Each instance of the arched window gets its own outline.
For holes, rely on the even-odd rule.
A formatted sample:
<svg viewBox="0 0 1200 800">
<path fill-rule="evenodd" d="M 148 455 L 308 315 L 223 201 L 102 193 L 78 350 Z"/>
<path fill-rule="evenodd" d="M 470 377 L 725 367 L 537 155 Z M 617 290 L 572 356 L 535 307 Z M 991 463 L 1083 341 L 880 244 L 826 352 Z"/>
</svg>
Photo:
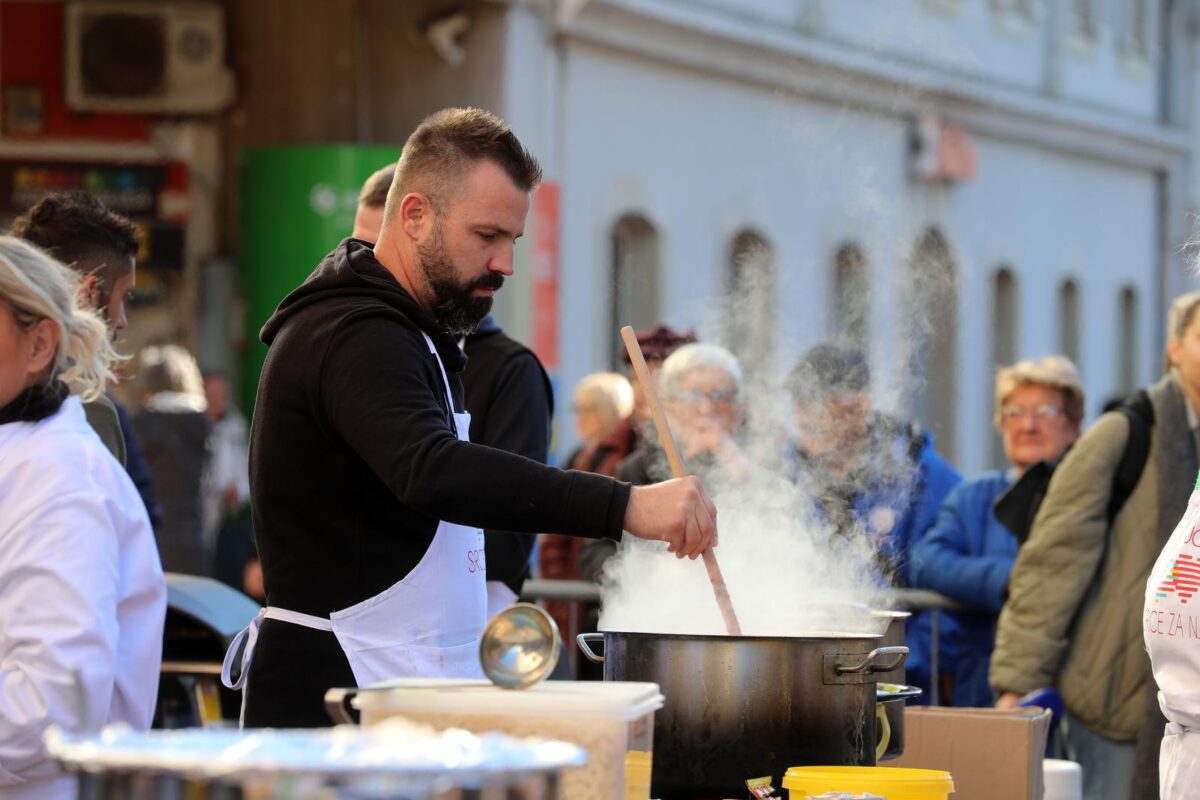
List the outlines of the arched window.
<svg viewBox="0 0 1200 800">
<path fill-rule="evenodd" d="M 1078 285 L 1074 279 L 1067 279 L 1060 284 L 1059 291 L 1059 350 L 1081 369 L 1080 352 L 1081 333 L 1080 328 L 1079 289 Z"/>
<path fill-rule="evenodd" d="M 642 216 L 631 214 L 620 218 L 614 225 L 611 237 L 612 257 L 611 271 L 612 281 L 609 335 L 613 337 L 612 365 L 619 368 L 621 355 L 624 350 L 618 331 L 627 324 L 639 329 L 652 327 L 660 322 L 659 291 L 660 259 L 659 235 L 653 225 Z"/>
<path fill-rule="evenodd" d="M 907 308 L 912 309 L 910 333 L 913 356 L 912 382 L 907 389 L 916 419 L 937 436 L 939 451 L 951 462 L 955 461 L 957 451 L 958 347 L 958 276 L 948 245 L 938 231 L 930 230 L 919 241 L 910 264 Z"/>
<path fill-rule="evenodd" d="M 773 250 L 763 236 L 753 231 L 745 230 L 734 235 L 729 252 L 729 305 L 726 338 L 729 348 L 738 359 L 751 383 L 773 362 L 776 317 L 775 313 L 776 293 L 775 259 Z"/>
<path fill-rule="evenodd" d="M 988 383 L 984 396 L 990 399 L 994 396 L 994 382 L 997 369 L 1014 363 L 1017 359 L 1017 303 L 1016 280 L 1013 270 L 1006 266 L 996 270 L 993 283 L 993 303 L 991 368 L 987 374 Z M 1006 461 L 1002 439 L 998 432 L 994 432 L 992 443 L 992 465 L 997 468 L 1005 467 Z"/>
<path fill-rule="evenodd" d="M 866 258 L 860 248 L 854 244 L 848 244 L 841 247 L 835 256 L 833 282 L 833 299 L 828 329 L 833 338 L 866 353 L 869 341 L 870 289 L 870 280 Z"/>
<path fill-rule="evenodd" d="M 1016 279 L 1013 271 L 1006 266 L 996 271 L 994 279 L 992 357 L 992 366 L 997 367 L 1012 364 L 1017 358 L 1017 312 Z"/>
<path fill-rule="evenodd" d="M 1136 287 L 1126 286 L 1119 293 L 1119 323 L 1117 327 L 1117 340 L 1115 350 L 1118 356 L 1116 367 L 1117 392 L 1127 395 L 1137 390 L 1139 383 L 1138 355 L 1139 349 L 1138 301 Z"/>
</svg>

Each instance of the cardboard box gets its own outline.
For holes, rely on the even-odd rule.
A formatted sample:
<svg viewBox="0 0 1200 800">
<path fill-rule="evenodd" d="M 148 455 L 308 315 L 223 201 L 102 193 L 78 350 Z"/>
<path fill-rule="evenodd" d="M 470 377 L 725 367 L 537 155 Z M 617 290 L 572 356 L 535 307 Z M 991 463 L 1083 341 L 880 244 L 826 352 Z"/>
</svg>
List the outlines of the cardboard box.
<svg viewBox="0 0 1200 800">
<path fill-rule="evenodd" d="M 1051 718 L 1050 712 L 1039 708 L 1024 708 L 1009 710 L 926 707 L 908 706 L 905 715 L 905 750 L 901 757 L 887 762 L 886 766 L 944 770 L 951 773 L 955 786 L 954 800 L 1041 800 L 1043 796 L 1043 762 Z"/>
</svg>

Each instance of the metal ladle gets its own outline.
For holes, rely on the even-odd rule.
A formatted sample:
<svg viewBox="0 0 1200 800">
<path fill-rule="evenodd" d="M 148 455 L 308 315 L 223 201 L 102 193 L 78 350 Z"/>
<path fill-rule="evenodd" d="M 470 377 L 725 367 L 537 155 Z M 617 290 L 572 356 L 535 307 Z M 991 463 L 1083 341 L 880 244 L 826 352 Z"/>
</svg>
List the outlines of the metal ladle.
<svg viewBox="0 0 1200 800">
<path fill-rule="evenodd" d="M 545 679 L 555 669 L 561 653 L 561 642 L 557 626 L 552 617 L 540 606 L 528 603 L 518 603 L 507 608 L 493 617 L 484 630 L 480 643 L 480 661 L 484 674 L 495 684 L 506 689 L 526 689 Z"/>
<path fill-rule="evenodd" d="M 517 603 L 499 612 L 486 626 L 481 638 L 479 652 L 482 671 L 492 683 L 503 689 L 526 689 L 545 679 L 555 669 L 561 653 L 561 642 L 557 626 L 552 617 L 542 607 L 529 603 Z M 324 699 L 327 712 L 336 724 L 358 724 L 352 709 L 354 699 L 361 691 L 356 687 L 327 689 Z M 481 681 L 462 681 L 445 684 L 434 681 L 423 681 L 419 684 L 406 687 L 409 691 L 418 689 L 447 692 L 458 690 L 473 691 L 486 684 Z"/>
</svg>

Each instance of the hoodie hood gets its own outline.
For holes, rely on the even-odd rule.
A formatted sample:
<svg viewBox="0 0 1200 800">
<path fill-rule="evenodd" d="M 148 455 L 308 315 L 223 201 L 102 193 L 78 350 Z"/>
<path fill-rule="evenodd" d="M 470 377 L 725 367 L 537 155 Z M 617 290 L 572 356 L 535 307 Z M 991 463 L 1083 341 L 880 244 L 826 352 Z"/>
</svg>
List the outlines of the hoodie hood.
<svg viewBox="0 0 1200 800">
<path fill-rule="evenodd" d="M 377 306 L 394 312 L 413 328 L 430 336 L 446 369 L 458 372 L 465 367 L 466 359 L 453 336 L 428 315 L 415 300 L 376 259 L 371 244 L 347 237 L 325 258 L 302 284 L 286 296 L 260 331 L 260 339 L 269 347 L 284 325 L 297 313 L 319 304 L 328 308 L 328 313 L 338 315 L 369 306 Z"/>
</svg>

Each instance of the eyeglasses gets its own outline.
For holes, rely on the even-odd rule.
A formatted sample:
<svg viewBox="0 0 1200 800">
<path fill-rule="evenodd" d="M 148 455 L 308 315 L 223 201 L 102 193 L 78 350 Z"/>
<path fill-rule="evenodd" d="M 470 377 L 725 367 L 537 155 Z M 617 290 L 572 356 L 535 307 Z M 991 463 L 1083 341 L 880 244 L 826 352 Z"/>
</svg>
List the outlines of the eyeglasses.
<svg viewBox="0 0 1200 800">
<path fill-rule="evenodd" d="M 1057 418 L 1063 414 L 1063 407 L 1050 404 L 1039 404 L 1030 408 L 1019 406 L 1002 406 L 1000 413 L 1001 419 L 1004 425 L 1022 420 L 1031 416 L 1035 421 L 1039 421 Z"/>
<path fill-rule="evenodd" d="M 680 402 L 688 404 L 698 404 L 706 399 L 714 405 L 731 402 L 738 396 L 735 388 L 720 388 L 707 391 L 690 390 L 681 391 L 678 396 Z"/>
</svg>

